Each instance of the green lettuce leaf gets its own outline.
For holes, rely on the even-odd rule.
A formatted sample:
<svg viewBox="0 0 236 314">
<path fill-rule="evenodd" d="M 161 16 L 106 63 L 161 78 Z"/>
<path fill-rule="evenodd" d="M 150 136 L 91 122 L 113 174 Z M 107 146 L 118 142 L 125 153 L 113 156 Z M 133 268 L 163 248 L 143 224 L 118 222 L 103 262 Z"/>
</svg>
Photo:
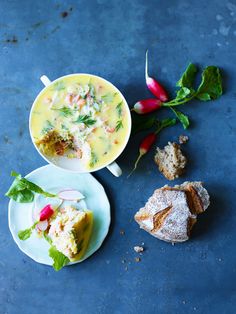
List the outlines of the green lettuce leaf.
<svg viewBox="0 0 236 314">
<path fill-rule="evenodd" d="M 40 194 L 41 194 L 46 197 L 54 197 L 57 195 L 49 193 L 45 191 L 37 185 L 30 181 L 24 178 L 18 173 L 12 170 L 11 175 L 11 176 L 15 177 L 15 179 L 12 184 L 11 186 L 5 195 L 17 202 L 22 203 L 29 203 L 33 201 L 34 199 L 34 194 L 33 192 Z"/>
<path fill-rule="evenodd" d="M 57 250 L 55 246 L 51 246 L 49 250 L 49 255 L 53 260 L 53 267 L 57 272 L 71 261 L 62 253 Z"/>
</svg>

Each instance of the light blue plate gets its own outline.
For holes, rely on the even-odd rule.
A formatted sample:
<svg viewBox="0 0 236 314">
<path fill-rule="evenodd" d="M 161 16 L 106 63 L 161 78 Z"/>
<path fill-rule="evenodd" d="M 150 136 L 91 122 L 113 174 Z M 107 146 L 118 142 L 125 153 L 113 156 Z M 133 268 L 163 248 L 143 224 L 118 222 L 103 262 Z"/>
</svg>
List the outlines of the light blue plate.
<svg viewBox="0 0 236 314">
<path fill-rule="evenodd" d="M 81 192 L 86 198 L 78 203 L 78 207 L 86 208 L 93 211 L 94 219 L 94 224 L 91 238 L 86 252 L 82 260 L 75 262 L 76 263 L 81 262 L 86 259 L 99 249 L 103 242 L 108 232 L 110 223 L 110 205 L 103 187 L 91 174 L 85 173 L 75 173 L 62 170 L 52 165 L 48 165 L 35 170 L 26 176 L 27 179 L 35 183 L 47 191 L 52 193 L 67 189 L 75 189 Z M 23 204 L 10 200 L 8 212 L 9 226 L 12 235 L 20 250 L 37 262 L 48 265 L 53 265 L 52 259 L 48 255 L 49 244 L 43 238 L 39 238 L 35 231 L 28 240 L 22 241 L 17 236 L 18 231 L 28 228 L 32 225 L 33 212 L 35 211 L 35 203 Z M 38 204 L 50 203 L 50 199 L 44 199 L 40 196 L 36 195 L 35 200 Z"/>
</svg>

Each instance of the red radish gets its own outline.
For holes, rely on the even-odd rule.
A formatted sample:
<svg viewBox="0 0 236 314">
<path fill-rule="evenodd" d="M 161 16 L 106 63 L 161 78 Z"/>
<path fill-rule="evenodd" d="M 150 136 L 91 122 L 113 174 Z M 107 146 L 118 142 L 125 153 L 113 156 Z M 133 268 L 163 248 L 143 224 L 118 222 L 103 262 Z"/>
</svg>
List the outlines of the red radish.
<svg viewBox="0 0 236 314">
<path fill-rule="evenodd" d="M 77 201 L 85 198 L 79 191 L 72 189 L 68 190 L 63 190 L 58 193 L 58 197 L 61 199 L 71 201 Z"/>
<path fill-rule="evenodd" d="M 40 212 L 40 216 L 39 220 L 42 221 L 49 219 L 52 215 L 53 215 L 54 211 L 51 205 L 49 204 L 45 206 Z"/>
<path fill-rule="evenodd" d="M 133 110 L 137 113 L 140 114 L 144 114 L 152 112 L 162 107 L 162 103 L 159 99 L 151 98 L 149 99 L 147 99 L 141 100 L 135 103 Z"/>
<path fill-rule="evenodd" d="M 158 127 L 155 132 L 151 133 L 144 138 L 141 143 L 139 149 L 139 155 L 136 161 L 133 169 L 131 172 L 128 176 L 129 177 L 135 170 L 142 156 L 146 154 L 150 149 L 154 143 L 156 139 L 158 133 L 164 128 L 175 125 L 176 123 L 176 119 L 172 119 L 168 118 L 160 121 L 159 120 Z"/>
<path fill-rule="evenodd" d="M 129 175 L 128 177 L 135 171 L 140 160 L 142 156 L 146 154 L 150 149 L 154 143 L 156 139 L 157 135 L 156 131 L 146 136 L 142 141 L 139 148 L 139 155 L 135 163 L 134 167 L 132 171 Z"/>
<path fill-rule="evenodd" d="M 166 102 L 168 99 L 168 95 L 163 86 L 153 78 L 150 77 L 148 73 L 148 51 L 146 51 L 146 57 L 145 70 L 145 74 L 146 84 L 148 88 L 152 93 L 154 95 L 163 102 Z"/>
</svg>

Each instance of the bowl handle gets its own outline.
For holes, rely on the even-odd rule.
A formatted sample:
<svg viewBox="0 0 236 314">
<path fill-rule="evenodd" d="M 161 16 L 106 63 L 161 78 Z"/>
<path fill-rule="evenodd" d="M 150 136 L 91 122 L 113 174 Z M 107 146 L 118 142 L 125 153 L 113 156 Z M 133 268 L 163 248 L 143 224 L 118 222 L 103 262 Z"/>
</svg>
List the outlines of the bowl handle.
<svg viewBox="0 0 236 314">
<path fill-rule="evenodd" d="M 49 86 L 51 83 L 50 79 L 45 75 L 42 75 L 40 78 L 41 82 L 43 83 L 45 87 Z"/>
<path fill-rule="evenodd" d="M 111 164 L 107 166 L 107 168 L 113 175 L 117 177 L 121 176 L 122 172 L 121 168 L 119 166 L 116 162 L 112 162 Z"/>
</svg>

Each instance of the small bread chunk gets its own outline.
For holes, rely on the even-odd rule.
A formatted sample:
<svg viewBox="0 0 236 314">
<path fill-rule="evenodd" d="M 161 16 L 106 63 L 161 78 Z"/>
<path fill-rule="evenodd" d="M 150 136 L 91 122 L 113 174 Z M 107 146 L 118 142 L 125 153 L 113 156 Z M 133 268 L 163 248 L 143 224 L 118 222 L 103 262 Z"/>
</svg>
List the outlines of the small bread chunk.
<svg viewBox="0 0 236 314">
<path fill-rule="evenodd" d="M 189 239 L 190 233 L 193 226 L 196 223 L 198 214 L 206 210 L 209 205 L 209 196 L 205 188 L 203 187 L 201 182 L 186 182 L 181 185 L 173 187 L 165 186 L 159 189 L 155 190 L 153 195 L 149 199 L 145 206 L 136 213 L 134 218 L 141 228 L 142 228 L 158 239 L 173 243 L 185 241 Z"/>
<path fill-rule="evenodd" d="M 183 174 L 187 161 L 186 157 L 183 155 L 179 144 L 175 143 L 172 143 L 168 142 L 168 145 L 165 146 L 163 150 L 158 147 L 157 146 L 157 151 L 154 159 L 159 168 L 159 171 L 169 180 L 173 180 L 177 178 L 181 175 Z"/>
<path fill-rule="evenodd" d="M 180 135 L 179 138 L 179 144 L 183 144 L 187 143 L 188 139 L 189 140 L 188 136 L 184 135 Z"/>
</svg>

